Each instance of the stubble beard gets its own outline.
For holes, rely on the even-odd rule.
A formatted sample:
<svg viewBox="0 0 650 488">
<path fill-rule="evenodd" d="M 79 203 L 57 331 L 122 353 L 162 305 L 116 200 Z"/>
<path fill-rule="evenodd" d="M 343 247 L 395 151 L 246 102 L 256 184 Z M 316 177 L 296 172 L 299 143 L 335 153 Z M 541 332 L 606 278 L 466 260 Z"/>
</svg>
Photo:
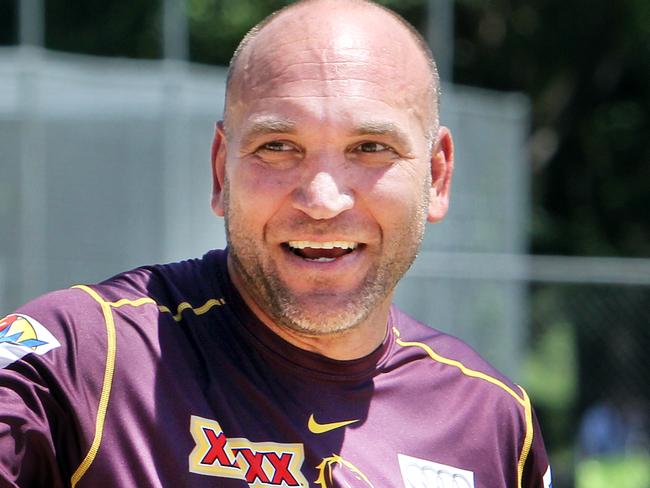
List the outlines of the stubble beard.
<svg viewBox="0 0 650 488">
<path fill-rule="evenodd" d="M 404 231 L 400 239 L 385 244 L 379 262 L 368 274 L 355 290 L 343 294 L 329 283 L 323 283 L 323 290 L 315 293 L 299 294 L 292 291 L 281 279 L 276 263 L 260 258 L 266 255 L 263 249 L 251 239 L 239 224 L 242 212 L 230 206 L 228 178 L 224 187 L 224 207 L 228 252 L 236 272 L 254 301 L 276 325 L 304 335 L 317 336 L 340 333 L 355 328 L 365 321 L 387 298 L 414 261 L 423 238 L 425 217 L 428 200 L 425 196 L 415 216 Z"/>
<path fill-rule="evenodd" d="M 264 264 L 251 253 L 248 244 L 233 247 L 233 240 L 229 238 L 229 253 L 240 276 L 257 305 L 267 314 L 276 325 L 304 335 L 319 336 L 342 332 L 353 328 L 365 320 L 379 300 L 378 298 L 382 293 L 381 287 L 374 285 L 371 280 L 366 279 L 352 295 L 344 296 L 335 290 L 330 290 L 302 295 L 296 294 L 279 278 L 277 268 L 273 263 Z"/>
</svg>

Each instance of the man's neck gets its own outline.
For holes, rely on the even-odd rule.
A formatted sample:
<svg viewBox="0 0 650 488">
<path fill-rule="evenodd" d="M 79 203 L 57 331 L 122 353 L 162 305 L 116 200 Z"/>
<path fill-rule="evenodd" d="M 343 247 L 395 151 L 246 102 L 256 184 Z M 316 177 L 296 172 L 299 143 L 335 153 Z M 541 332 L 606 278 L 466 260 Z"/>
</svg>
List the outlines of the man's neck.
<svg viewBox="0 0 650 488">
<path fill-rule="evenodd" d="M 361 322 L 352 328 L 343 331 L 324 334 L 311 334 L 303 333 L 277 323 L 261 308 L 248 291 L 242 280 L 229 261 L 228 270 L 231 281 L 246 304 L 261 322 L 277 335 L 291 344 L 301 349 L 313 352 L 334 360 L 352 360 L 364 357 L 376 350 L 384 340 L 387 334 L 392 293 Z"/>
<path fill-rule="evenodd" d="M 302 349 L 316 353 L 335 360 L 351 360 L 365 357 L 377 349 L 384 340 L 387 334 L 389 307 L 385 310 L 377 310 L 361 323 L 354 327 L 344 331 L 320 335 L 312 335 L 301 333 L 284 326 L 279 325 L 269 319 L 265 320 L 258 314 L 256 309 L 248 305 L 265 325 L 275 333 L 291 344 Z"/>
</svg>

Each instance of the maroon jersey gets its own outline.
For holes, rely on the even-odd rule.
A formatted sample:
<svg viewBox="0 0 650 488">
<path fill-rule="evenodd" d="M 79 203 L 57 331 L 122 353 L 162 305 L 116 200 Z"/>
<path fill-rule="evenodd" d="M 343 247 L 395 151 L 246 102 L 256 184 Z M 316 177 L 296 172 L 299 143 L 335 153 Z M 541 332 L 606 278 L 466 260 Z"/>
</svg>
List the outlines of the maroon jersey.
<svg viewBox="0 0 650 488">
<path fill-rule="evenodd" d="M 387 336 L 378 349 L 360 360 L 338 361 L 292 346 L 265 327 L 248 309 L 228 279 L 223 251 L 212 251 L 202 259 L 136 269 L 93 286 L 80 286 L 41 297 L 0 322 L 0 486 L 228 487 L 344 487 L 545 488 L 550 486 L 550 472 L 541 436 L 526 392 L 495 371 L 463 342 L 412 320 L 394 307 L 391 311 Z"/>
</svg>

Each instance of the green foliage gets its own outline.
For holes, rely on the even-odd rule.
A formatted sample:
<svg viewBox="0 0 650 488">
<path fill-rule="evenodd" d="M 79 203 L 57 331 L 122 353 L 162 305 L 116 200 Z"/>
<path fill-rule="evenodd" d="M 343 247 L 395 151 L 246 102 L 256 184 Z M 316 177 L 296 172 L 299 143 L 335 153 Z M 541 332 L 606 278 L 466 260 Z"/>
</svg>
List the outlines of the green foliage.
<svg viewBox="0 0 650 488">
<path fill-rule="evenodd" d="M 141 58 L 157 58 L 162 53 L 160 39 L 161 31 L 160 12 L 162 3 L 158 0 L 141 0 L 126 2 L 95 0 L 72 1 L 68 0 L 46 0 L 45 4 L 46 14 L 46 46 L 51 49 L 101 55 Z"/>
<path fill-rule="evenodd" d="M 560 0 L 496 0 L 492 1 L 460 0 L 456 2 L 456 43 L 455 80 L 464 83 L 498 89 L 523 91 L 533 99 L 533 116 L 530 146 L 534 175 L 534 204 L 533 247 L 536 252 L 568 254 L 646 256 L 650 254 L 650 231 L 646 209 L 650 206 L 647 184 L 650 179 L 650 144 L 645 136 L 650 130 L 650 3 L 643 0 L 618 2 L 575 0 L 568 3 Z"/>
<path fill-rule="evenodd" d="M 535 349 L 528 355 L 524 368 L 524 376 L 530 393 L 535 399 L 535 403 L 543 407 L 554 410 L 568 410 L 573 406 L 577 392 L 577 372 L 575 339 L 573 335 L 573 327 L 569 322 L 559 321 L 550 325 L 538 339 L 535 344 Z"/>
<path fill-rule="evenodd" d="M 546 441 L 555 447 L 571 445 L 575 420 L 572 413 L 576 410 L 577 396 L 579 392 L 578 383 L 578 351 L 575 334 L 575 325 L 566 310 L 565 303 L 566 294 L 564 289 L 555 287 L 541 287 L 534 290 L 531 296 L 532 315 L 534 322 L 530 342 L 533 346 L 527 355 L 523 368 L 524 383 L 536 407 L 543 416 L 542 421 Z M 552 418 L 553 422 L 543 422 L 545 418 Z"/>
<path fill-rule="evenodd" d="M 578 464 L 576 472 L 576 488 L 650 488 L 650 456 L 644 453 L 637 453 L 624 456 L 595 458 L 584 460 Z"/>
<path fill-rule="evenodd" d="M 190 55 L 193 60 L 202 63 L 227 65 L 234 50 L 241 39 L 251 27 L 271 13 L 291 2 L 279 0 L 240 0 L 231 2 L 220 0 L 187 0 L 187 5 L 190 34 Z"/>
</svg>

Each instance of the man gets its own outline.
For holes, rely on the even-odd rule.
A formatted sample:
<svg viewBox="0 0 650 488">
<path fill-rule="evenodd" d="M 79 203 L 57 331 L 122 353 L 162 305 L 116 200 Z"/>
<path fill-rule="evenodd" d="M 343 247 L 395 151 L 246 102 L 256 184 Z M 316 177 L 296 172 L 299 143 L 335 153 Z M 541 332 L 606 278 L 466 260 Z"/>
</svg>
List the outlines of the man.
<svg viewBox="0 0 650 488">
<path fill-rule="evenodd" d="M 451 133 L 438 123 L 438 82 L 433 62 L 421 38 L 397 16 L 378 6 L 361 0 L 315 0 L 295 4 L 264 21 L 245 38 L 231 62 L 224 121 L 218 124 L 213 144 L 214 212 L 226 217 L 228 251 L 212 251 L 199 260 L 137 269 L 93 286 L 80 286 L 41 297 L 0 322 L 4 343 L 0 387 L 0 486 L 37 486 L 400 487 L 550 487 L 550 472 L 541 436 L 526 393 L 494 370 L 460 341 L 415 322 L 391 305 L 392 290 L 413 261 L 422 238 L 425 221 L 436 222 L 446 214 L 453 165 Z"/>
</svg>

